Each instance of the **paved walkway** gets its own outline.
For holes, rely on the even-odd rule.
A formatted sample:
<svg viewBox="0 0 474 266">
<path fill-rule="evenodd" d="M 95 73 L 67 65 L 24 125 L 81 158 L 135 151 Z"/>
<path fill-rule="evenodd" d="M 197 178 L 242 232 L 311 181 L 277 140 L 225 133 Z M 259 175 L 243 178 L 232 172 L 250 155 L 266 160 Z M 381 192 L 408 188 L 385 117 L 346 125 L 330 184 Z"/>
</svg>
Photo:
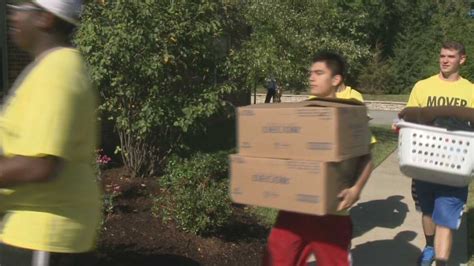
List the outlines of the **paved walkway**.
<svg viewBox="0 0 474 266">
<path fill-rule="evenodd" d="M 411 179 L 404 176 L 399 171 L 397 150 L 374 170 L 364 190 L 360 201 L 352 208 L 351 213 L 354 224 L 354 237 L 352 241 L 353 266 L 415 266 L 417 258 L 425 244 L 424 236 L 421 225 L 421 214 L 415 210 L 415 206 L 411 196 Z M 466 219 L 464 215 L 460 230 L 454 234 L 454 245 L 449 266 L 467 265 L 467 234 Z M 397 117 L 397 112 L 389 111 L 377 111 L 373 110 L 368 113 L 374 118 L 370 124 L 385 125 L 390 125 L 395 117 Z M 313 262 L 307 265 L 318 265 Z"/>
<path fill-rule="evenodd" d="M 415 210 L 415 206 L 411 196 L 411 179 L 404 176 L 399 171 L 397 150 L 375 169 L 370 178 L 357 205 L 352 208 L 351 213 L 354 224 L 354 237 L 352 241 L 353 266 L 415 266 L 417 258 L 425 244 L 424 236 L 421 224 L 421 214 Z M 454 266 L 466 265 L 468 259 L 467 246 L 467 229 L 466 216 L 464 215 L 460 228 L 454 235 L 454 243 L 449 265 Z M 398 112 L 388 111 L 370 110 L 369 115 L 374 118 L 369 123 L 375 125 L 390 125 Z M 313 262 L 308 265 L 318 265 Z"/>
<path fill-rule="evenodd" d="M 370 110 L 368 113 L 371 118 L 372 116 L 372 120 L 370 120 L 370 124 L 386 125 L 390 125 L 392 124 L 394 119 L 398 117 L 398 115 L 397 117 L 398 112 L 394 111 Z"/>
<path fill-rule="evenodd" d="M 414 203 L 411 197 L 411 179 L 403 176 L 399 171 L 397 152 L 394 152 L 378 167 L 374 171 L 364 190 L 361 200 L 351 211 L 354 223 L 354 235 L 352 253 L 354 266 L 408 266 L 415 265 L 416 259 L 424 245 L 424 236 L 421 226 L 420 214 L 415 211 Z M 449 265 L 464 265 L 467 261 L 467 235 L 466 222 L 464 217 L 460 230 L 455 233 L 453 251 Z"/>
</svg>

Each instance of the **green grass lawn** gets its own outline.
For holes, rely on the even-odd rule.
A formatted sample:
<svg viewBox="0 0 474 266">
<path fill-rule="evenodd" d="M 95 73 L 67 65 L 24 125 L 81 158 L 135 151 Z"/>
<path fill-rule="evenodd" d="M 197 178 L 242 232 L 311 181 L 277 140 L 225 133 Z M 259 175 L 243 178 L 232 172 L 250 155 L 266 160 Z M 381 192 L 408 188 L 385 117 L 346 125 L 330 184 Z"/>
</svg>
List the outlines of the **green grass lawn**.
<svg viewBox="0 0 474 266">
<path fill-rule="evenodd" d="M 398 138 L 396 134 L 390 129 L 390 126 L 372 126 L 371 129 L 373 135 L 377 138 L 377 142 L 372 149 L 373 161 L 376 167 L 382 163 L 397 147 Z M 268 226 L 272 226 L 276 218 L 277 210 L 273 209 L 258 207 L 248 207 L 260 220 L 264 225 Z"/>
</svg>

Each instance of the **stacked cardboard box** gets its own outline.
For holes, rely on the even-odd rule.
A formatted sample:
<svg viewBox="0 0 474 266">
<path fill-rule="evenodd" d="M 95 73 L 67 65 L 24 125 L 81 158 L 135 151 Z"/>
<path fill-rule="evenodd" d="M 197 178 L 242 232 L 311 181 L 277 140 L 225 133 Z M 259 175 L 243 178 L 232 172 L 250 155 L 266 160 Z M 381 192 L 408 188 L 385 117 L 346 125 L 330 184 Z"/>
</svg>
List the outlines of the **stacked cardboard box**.
<svg viewBox="0 0 474 266">
<path fill-rule="evenodd" d="M 332 101 L 322 100 L 307 101 L 299 103 L 262 104 L 242 107 L 237 110 L 237 133 L 239 154 L 231 155 L 230 162 L 231 187 L 229 192 L 234 202 L 312 214 L 321 215 L 335 212 L 338 203 L 337 194 L 344 188 L 349 186 L 356 176 L 356 166 L 359 156 L 369 153 L 370 134 L 368 127 L 367 111 L 365 106 L 357 102 L 332 99 Z"/>
</svg>

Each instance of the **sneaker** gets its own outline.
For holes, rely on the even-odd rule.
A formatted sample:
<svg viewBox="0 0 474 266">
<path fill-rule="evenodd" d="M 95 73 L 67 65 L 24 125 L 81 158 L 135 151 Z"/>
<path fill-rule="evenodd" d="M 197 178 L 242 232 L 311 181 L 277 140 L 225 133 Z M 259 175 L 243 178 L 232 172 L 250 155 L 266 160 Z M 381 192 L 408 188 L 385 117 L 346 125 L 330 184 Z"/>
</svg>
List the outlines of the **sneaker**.
<svg viewBox="0 0 474 266">
<path fill-rule="evenodd" d="M 431 265 L 435 259 L 434 247 L 426 246 L 423 251 L 418 260 L 418 265 L 423 266 L 431 266 Z"/>
</svg>

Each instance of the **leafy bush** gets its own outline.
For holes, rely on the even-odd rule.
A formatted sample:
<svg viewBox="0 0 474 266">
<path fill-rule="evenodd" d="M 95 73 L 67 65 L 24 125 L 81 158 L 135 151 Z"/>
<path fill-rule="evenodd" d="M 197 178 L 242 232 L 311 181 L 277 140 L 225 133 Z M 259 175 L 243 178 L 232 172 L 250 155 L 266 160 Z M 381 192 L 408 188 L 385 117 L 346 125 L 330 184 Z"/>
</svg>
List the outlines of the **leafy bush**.
<svg viewBox="0 0 474 266">
<path fill-rule="evenodd" d="M 166 170 L 166 174 L 159 179 L 161 190 L 160 196 L 156 200 L 153 210 L 156 215 L 160 215 L 164 221 L 174 221 L 180 229 L 197 234 L 206 234 L 214 232 L 226 224 L 229 220 L 232 212 L 230 199 L 228 195 L 228 181 L 227 177 L 228 163 L 228 152 L 218 152 L 213 154 L 209 154 L 197 153 L 188 159 L 184 159 L 175 157 L 169 160 Z"/>
<path fill-rule="evenodd" d="M 211 0 L 199 1 L 164 1 L 119 0 L 106 2 L 101 6 L 92 2 L 86 6 L 82 19 L 82 25 L 77 33 L 75 41 L 90 66 L 90 76 L 99 89 L 103 102 L 100 109 L 104 117 L 112 121 L 118 133 L 124 164 L 137 176 L 152 176 L 160 173 L 168 155 L 183 147 L 182 136 L 189 132 L 200 132 L 204 127 L 202 122 L 217 113 L 226 105 L 222 97 L 237 88 L 224 83 L 224 70 L 228 49 L 226 32 L 232 28 L 230 17 L 231 3 Z"/>
<path fill-rule="evenodd" d="M 369 60 L 361 72 L 359 76 L 359 87 L 362 92 L 370 94 L 382 94 L 390 91 L 390 84 L 392 84 L 391 80 L 393 79 L 392 76 L 390 65 L 385 61 L 381 58 L 381 49 L 379 48 L 373 54 L 371 60 Z"/>
</svg>

